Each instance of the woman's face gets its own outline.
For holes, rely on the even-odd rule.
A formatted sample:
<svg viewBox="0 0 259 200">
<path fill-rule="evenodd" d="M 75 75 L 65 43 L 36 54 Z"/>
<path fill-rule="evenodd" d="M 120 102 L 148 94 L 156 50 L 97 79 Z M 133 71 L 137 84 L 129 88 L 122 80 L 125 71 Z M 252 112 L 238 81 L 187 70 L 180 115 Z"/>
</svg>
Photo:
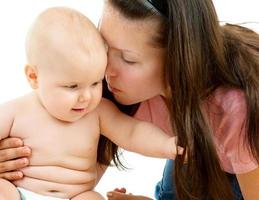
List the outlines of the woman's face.
<svg viewBox="0 0 259 200">
<path fill-rule="evenodd" d="M 164 91 L 163 71 L 165 56 L 165 49 L 156 47 L 152 43 L 152 38 L 159 27 L 158 22 L 149 20 L 131 20 L 126 18 L 108 3 L 106 3 L 101 21 L 100 22 L 100 31 L 108 46 L 108 63 L 106 73 L 106 78 L 109 90 L 113 93 L 117 101 L 123 104 L 128 105 L 144 101 L 157 95 L 163 95 Z"/>
</svg>

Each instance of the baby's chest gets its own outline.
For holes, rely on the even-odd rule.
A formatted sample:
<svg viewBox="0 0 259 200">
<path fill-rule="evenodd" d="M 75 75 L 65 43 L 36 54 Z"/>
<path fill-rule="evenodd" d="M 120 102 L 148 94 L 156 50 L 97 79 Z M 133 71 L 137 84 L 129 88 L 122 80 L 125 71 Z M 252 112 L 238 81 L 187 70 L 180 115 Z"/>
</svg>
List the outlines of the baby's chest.
<svg viewBox="0 0 259 200">
<path fill-rule="evenodd" d="M 51 119 L 39 117 L 32 117 L 28 116 L 25 118 L 17 118 L 14 122 L 11 135 L 19 137 L 24 140 L 24 144 L 29 146 L 33 151 L 35 153 L 39 153 L 47 155 L 64 155 L 62 154 L 77 156 L 84 156 L 94 154 L 97 149 L 97 146 L 99 138 L 99 128 L 98 123 L 95 119 L 91 118 L 82 122 L 67 123 L 61 122 Z"/>
</svg>

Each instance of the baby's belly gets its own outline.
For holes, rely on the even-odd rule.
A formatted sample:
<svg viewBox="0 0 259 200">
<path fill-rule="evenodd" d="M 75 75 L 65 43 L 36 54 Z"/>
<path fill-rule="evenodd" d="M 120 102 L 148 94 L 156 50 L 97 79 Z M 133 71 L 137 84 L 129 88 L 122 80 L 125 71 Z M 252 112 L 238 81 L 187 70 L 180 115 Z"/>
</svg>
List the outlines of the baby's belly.
<svg viewBox="0 0 259 200">
<path fill-rule="evenodd" d="M 22 169 L 25 177 L 21 180 L 13 182 L 16 186 L 21 187 L 43 195 L 52 196 L 59 198 L 71 198 L 76 195 L 85 191 L 91 190 L 94 188 L 96 181 L 96 169 L 89 169 L 86 171 L 80 171 L 54 166 L 32 166 Z"/>
</svg>

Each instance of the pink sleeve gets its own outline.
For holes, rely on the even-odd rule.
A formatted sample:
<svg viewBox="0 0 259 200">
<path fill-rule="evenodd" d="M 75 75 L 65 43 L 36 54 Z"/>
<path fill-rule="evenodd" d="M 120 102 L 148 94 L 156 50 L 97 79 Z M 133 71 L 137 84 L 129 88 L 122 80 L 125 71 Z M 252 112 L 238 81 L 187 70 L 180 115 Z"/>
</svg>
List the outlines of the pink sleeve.
<svg viewBox="0 0 259 200">
<path fill-rule="evenodd" d="M 231 90 L 226 93 L 222 96 L 218 98 L 221 109 L 220 111 L 214 112 L 211 118 L 215 135 L 215 141 L 218 154 L 221 162 L 222 168 L 226 171 L 230 173 L 238 174 L 245 173 L 257 168 L 258 164 L 250 153 L 249 149 L 249 145 L 245 138 L 246 136 L 246 103 L 244 95 L 240 90 Z"/>
<path fill-rule="evenodd" d="M 137 112 L 134 117 L 140 120 L 150 122 L 157 126 L 167 133 L 167 134 L 172 135 L 172 132 L 169 114 L 167 107 L 162 97 L 161 96 L 157 96 L 144 102 L 142 102 Z"/>
</svg>

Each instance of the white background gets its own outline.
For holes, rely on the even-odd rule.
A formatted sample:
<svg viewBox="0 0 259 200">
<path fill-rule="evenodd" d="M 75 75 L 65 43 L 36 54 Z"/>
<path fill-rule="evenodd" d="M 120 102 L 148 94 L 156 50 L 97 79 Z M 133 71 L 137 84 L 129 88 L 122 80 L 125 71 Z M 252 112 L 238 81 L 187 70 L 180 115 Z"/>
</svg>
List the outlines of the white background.
<svg viewBox="0 0 259 200">
<path fill-rule="evenodd" d="M 96 25 L 100 16 L 102 4 L 102 0 L 22 0 L 9 0 L 7 1 L 0 1 L 0 73 L 0 103 L 24 94 L 32 90 L 27 83 L 23 72 L 23 68 L 26 63 L 24 45 L 25 36 L 30 25 L 38 14 L 45 8 L 53 6 L 68 6 L 77 9 L 88 16 Z M 155 183 L 161 178 L 164 160 L 149 158 L 126 152 L 124 154 L 124 163 L 132 170 L 123 171 L 119 171 L 115 168 L 109 168 L 98 185 L 96 190 L 103 194 L 117 186 L 119 187 L 124 186 L 131 192 L 137 194 L 141 194 L 153 197 Z M 220 21 L 225 21 L 237 23 L 248 22 L 259 22 L 259 0 L 214 0 L 215 5 L 219 16 Z M 259 31 L 259 25 L 255 23 L 251 23 L 247 25 Z"/>
</svg>

